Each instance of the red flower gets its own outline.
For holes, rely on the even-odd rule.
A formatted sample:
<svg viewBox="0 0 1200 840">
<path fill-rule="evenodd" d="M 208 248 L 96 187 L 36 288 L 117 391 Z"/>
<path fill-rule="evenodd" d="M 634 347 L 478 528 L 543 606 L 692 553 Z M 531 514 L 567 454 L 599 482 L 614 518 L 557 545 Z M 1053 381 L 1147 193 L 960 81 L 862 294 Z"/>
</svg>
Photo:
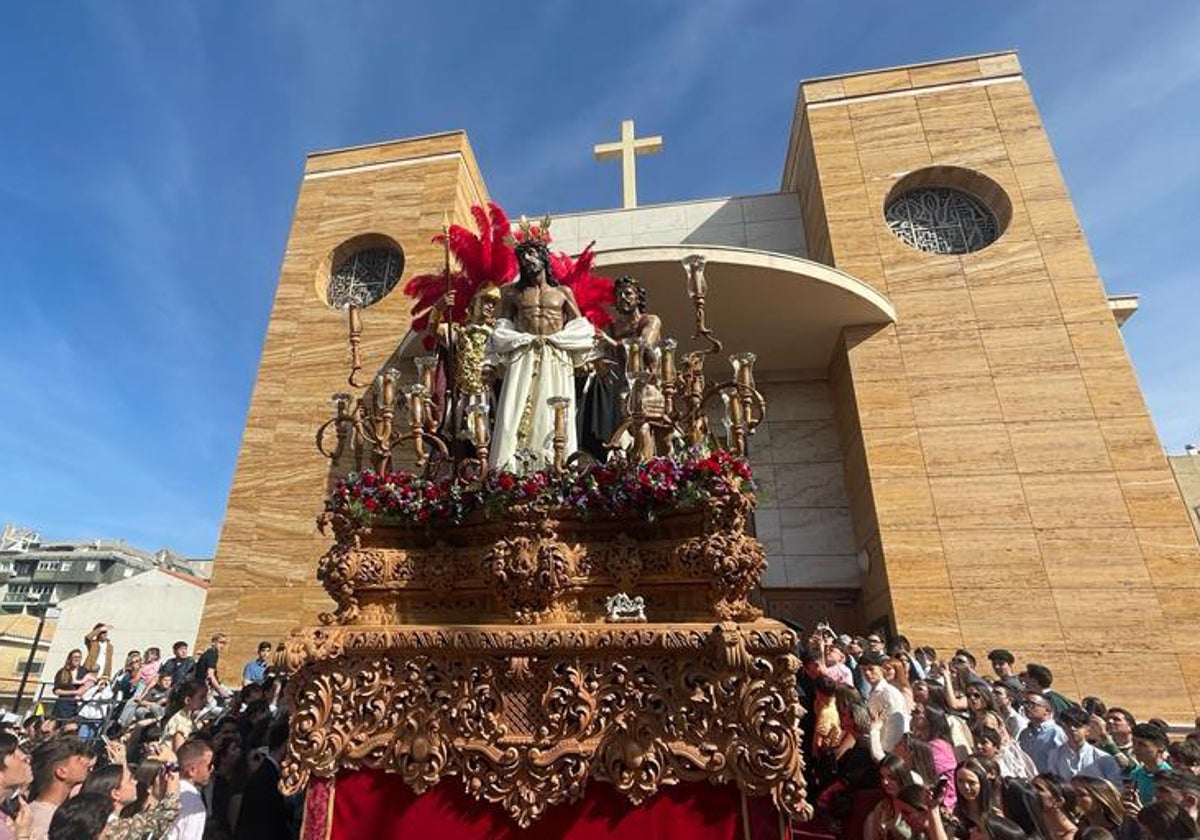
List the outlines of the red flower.
<svg viewBox="0 0 1200 840">
<path fill-rule="evenodd" d="M 512 490 L 516 484 L 516 480 L 512 474 L 508 473 L 501 473 L 497 479 L 497 483 L 501 490 L 507 492 Z"/>
</svg>

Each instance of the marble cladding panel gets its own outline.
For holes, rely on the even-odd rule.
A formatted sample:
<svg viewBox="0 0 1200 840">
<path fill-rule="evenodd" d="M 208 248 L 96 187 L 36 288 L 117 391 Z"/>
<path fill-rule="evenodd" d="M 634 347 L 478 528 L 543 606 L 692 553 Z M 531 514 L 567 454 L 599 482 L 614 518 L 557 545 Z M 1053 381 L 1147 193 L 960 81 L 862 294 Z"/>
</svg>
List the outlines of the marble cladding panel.
<svg viewBox="0 0 1200 840">
<path fill-rule="evenodd" d="M 1116 706 L 1133 710 L 1139 720 L 1157 717 L 1170 721 L 1189 722 L 1195 718 L 1195 708 L 1200 707 L 1200 657 L 1148 651 L 1142 650 L 1128 651 L 1093 649 L 1072 649 L 1073 659 L 1083 665 L 1086 690 L 1078 690 L 1073 696 L 1080 697 L 1085 693 L 1103 697 L 1110 707 Z M 1153 690 L 1147 690 L 1147 679 L 1152 680 Z M 1058 672 L 1055 668 L 1055 688 L 1059 681 Z"/>
<path fill-rule="evenodd" d="M 1038 589 L 1048 588 L 1049 584 L 1036 536 L 1029 530 L 1005 530 L 984 528 L 968 530 L 941 529 L 941 537 L 952 586 L 956 589 L 1001 589 L 1012 591 L 1014 582 L 1018 582 L 1022 589 L 1027 586 Z"/>
<path fill-rule="evenodd" d="M 829 384 L 824 381 L 799 380 L 766 382 L 760 386 L 768 402 L 768 419 L 750 441 L 750 457 L 759 487 L 759 506 L 756 516 L 756 531 L 768 551 L 769 565 L 763 587 L 829 588 L 858 586 L 859 574 L 845 482 L 844 467 Z"/>
<path fill-rule="evenodd" d="M 1175 648 L 1183 655 L 1195 657 L 1200 653 L 1200 612 L 1195 608 L 1200 599 L 1200 586 L 1193 580 L 1191 585 L 1166 589 L 1156 589 L 1157 602 L 1163 613 L 1168 631 Z"/>
<path fill-rule="evenodd" d="M 1043 563 L 1051 585 L 1057 589 L 1082 589 L 1097 585 L 1113 587 L 1147 587 L 1153 583 L 1134 529 L 1125 528 L 1057 528 L 1039 530 L 1037 534 Z"/>
<path fill-rule="evenodd" d="M 1160 589 L 1195 586 L 1198 580 L 1197 545 L 1197 532 L 1191 528 L 1180 526 L 1165 528 L 1136 528 L 1136 535 L 1152 581 Z"/>
<path fill-rule="evenodd" d="M 884 535 L 883 550 L 886 555 L 888 584 L 892 589 L 917 588 L 949 588 L 952 584 L 948 571 L 947 561 L 940 532 L 936 529 L 902 530 L 893 528 Z"/>
</svg>

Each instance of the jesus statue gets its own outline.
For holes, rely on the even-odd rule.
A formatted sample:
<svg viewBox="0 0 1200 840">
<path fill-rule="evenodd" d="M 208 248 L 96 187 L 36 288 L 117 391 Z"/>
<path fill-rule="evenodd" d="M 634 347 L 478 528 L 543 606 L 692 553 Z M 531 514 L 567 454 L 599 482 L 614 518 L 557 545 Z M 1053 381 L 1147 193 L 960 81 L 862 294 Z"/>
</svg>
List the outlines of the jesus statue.
<svg viewBox="0 0 1200 840">
<path fill-rule="evenodd" d="M 578 448 L 575 419 L 574 370 L 593 348 L 595 327 L 582 315 L 570 289 L 559 284 L 553 274 L 548 247 L 542 239 L 531 235 L 515 247 L 519 270 L 518 281 L 504 288 L 492 339 L 493 353 L 506 370 L 497 408 L 490 458 L 493 469 L 514 470 L 527 465 L 518 463 L 517 453 L 532 453 L 529 466 L 537 470 L 553 462 L 554 415 L 547 401 L 555 396 L 568 400 L 566 453 L 572 453 Z"/>
</svg>

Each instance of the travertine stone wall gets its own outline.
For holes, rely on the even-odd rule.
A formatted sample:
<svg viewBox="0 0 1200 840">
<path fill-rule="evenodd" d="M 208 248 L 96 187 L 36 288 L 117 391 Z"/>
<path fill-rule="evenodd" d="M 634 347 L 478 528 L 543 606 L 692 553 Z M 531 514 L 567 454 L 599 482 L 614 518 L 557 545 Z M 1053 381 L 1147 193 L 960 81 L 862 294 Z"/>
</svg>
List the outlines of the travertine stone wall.
<svg viewBox="0 0 1200 840">
<path fill-rule="evenodd" d="M 838 414 L 856 542 L 872 559 L 863 594 L 868 620 L 889 614 L 901 632 L 942 649 L 1011 647 L 1020 659 L 1049 663 L 1067 694 L 1096 693 L 1146 714 L 1189 719 L 1200 699 L 1200 553 L 1063 180 L 1014 53 L 822 80 L 803 84 L 782 186 L 801 195 L 809 253 L 871 283 L 889 296 L 899 312 L 896 325 L 880 330 L 849 330 L 828 374 Z M 882 217 L 885 197 L 903 175 L 936 164 L 981 172 L 1003 187 L 1012 204 L 1012 219 L 1000 240 L 973 255 L 939 257 L 914 250 L 893 236 Z"/>
<path fill-rule="evenodd" d="M 758 383 L 768 403 L 768 418 L 750 440 L 750 458 L 758 485 L 757 534 L 767 548 L 770 563 L 762 581 L 763 588 L 858 588 L 859 580 L 838 432 L 828 382 L 798 379 L 776 374 L 770 381 Z"/>
<path fill-rule="evenodd" d="M 1176 455 L 1168 459 L 1183 498 L 1190 514 L 1194 528 L 1200 533 L 1200 456 L 1194 455 Z"/>
<path fill-rule="evenodd" d="M 464 133 L 452 133 L 309 156 L 301 185 L 220 538 L 200 636 L 204 640 L 217 629 L 232 634 L 223 677 L 236 682 L 260 639 L 279 640 L 292 628 L 311 621 L 331 604 L 315 580 L 316 561 L 329 543 L 315 531 L 314 520 L 322 509 L 329 478 L 329 462 L 314 449 L 313 432 L 332 412 L 329 395 L 346 389 L 349 359 L 345 313 L 327 308 L 321 295 L 330 276 L 332 251 L 346 240 L 364 233 L 385 234 L 399 243 L 407 253 L 403 279 L 441 267 L 441 250 L 429 241 L 440 230 L 444 210 L 454 222 L 468 219 L 470 205 L 486 199 L 486 191 Z M 363 312 L 365 379 L 375 375 L 407 331 L 409 302 L 398 289 Z"/>
</svg>

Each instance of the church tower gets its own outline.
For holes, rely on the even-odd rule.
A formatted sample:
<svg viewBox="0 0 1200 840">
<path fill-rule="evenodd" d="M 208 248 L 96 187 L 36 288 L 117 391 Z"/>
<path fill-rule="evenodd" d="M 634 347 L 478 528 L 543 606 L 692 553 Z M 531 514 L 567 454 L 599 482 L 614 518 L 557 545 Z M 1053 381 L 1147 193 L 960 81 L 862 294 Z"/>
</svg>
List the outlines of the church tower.
<svg viewBox="0 0 1200 840">
<path fill-rule="evenodd" d="M 329 601 L 315 578 L 316 560 L 329 546 L 313 525 L 329 490 L 330 463 L 314 449 L 314 431 L 332 415 L 331 394 L 360 390 L 347 385 L 349 365 L 347 301 L 362 302 L 361 381 L 368 383 L 382 368 L 408 330 L 410 301 L 394 287 L 402 277 L 441 269 L 442 249 L 429 241 L 440 231 L 445 213 L 455 222 L 470 219 L 469 207 L 487 200 L 487 191 L 464 132 L 448 133 L 310 155 L 306 162 L 217 551 L 198 647 L 203 647 L 212 633 L 226 630 L 232 637 L 226 660 L 239 664 L 253 658 L 258 640 L 280 640 L 301 621 L 328 607 Z"/>
<path fill-rule="evenodd" d="M 1012 648 L 1019 662 L 1047 663 L 1064 693 L 1137 698 L 1139 714 L 1187 718 L 1200 702 L 1200 587 L 1196 538 L 1147 410 L 1105 290 L 1015 54 L 1000 54 L 809 81 L 801 86 L 782 186 L 800 193 L 810 256 L 863 279 L 888 296 L 898 313 L 894 325 L 846 331 L 831 369 L 856 540 L 869 565 L 863 582 L 864 618 L 888 622 L 915 641 L 948 652 L 963 645 L 981 656 L 994 647 Z M 1147 672 L 1155 674 L 1153 694 L 1140 687 Z"/>
</svg>

